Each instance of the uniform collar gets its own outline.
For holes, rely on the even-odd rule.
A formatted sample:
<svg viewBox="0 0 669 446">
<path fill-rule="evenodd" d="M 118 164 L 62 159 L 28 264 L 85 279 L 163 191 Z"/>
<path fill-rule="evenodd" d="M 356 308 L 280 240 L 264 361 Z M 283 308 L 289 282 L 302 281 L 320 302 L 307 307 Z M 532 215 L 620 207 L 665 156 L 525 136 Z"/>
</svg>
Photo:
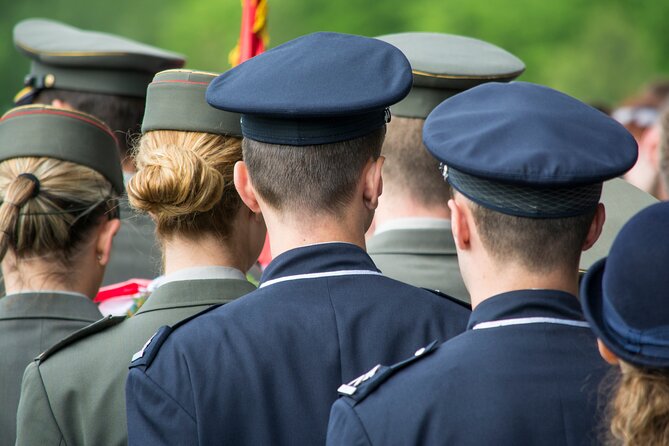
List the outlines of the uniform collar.
<svg viewBox="0 0 669 446">
<path fill-rule="evenodd" d="M 201 266 L 182 269 L 169 274 L 160 276 L 152 281 L 149 288 L 152 291 L 168 283 L 177 281 L 215 279 L 229 279 L 246 280 L 246 276 L 240 271 L 235 268 L 222 266 Z"/>
<path fill-rule="evenodd" d="M 394 229 L 375 234 L 367 241 L 367 250 L 371 255 L 380 254 L 420 254 L 451 255 L 455 256 L 457 253 L 454 240 L 450 228 L 442 229 L 432 228 L 414 229 Z"/>
<path fill-rule="evenodd" d="M 472 312 L 467 329 L 469 330 L 479 323 L 520 318 L 551 318 L 580 321 L 584 320 L 578 298 L 571 294 L 562 291 L 554 290 L 535 289 L 533 290 L 520 290 L 503 293 L 489 298 L 480 303 Z"/>
<path fill-rule="evenodd" d="M 83 294 L 57 291 L 31 291 L 10 294 L 0 299 L 0 319 L 27 318 L 53 318 L 73 320 L 83 320 L 96 321 L 102 317 L 95 303 Z"/>
<path fill-rule="evenodd" d="M 136 315 L 152 311 L 173 308 L 194 306 L 223 304 L 256 290 L 255 286 L 246 280 L 227 278 L 217 278 L 215 279 L 185 280 L 168 282 L 153 291 L 145 303 L 141 306 Z"/>
<path fill-rule="evenodd" d="M 381 234 L 388 231 L 413 229 L 414 230 L 435 229 L 447 231 L 451 231 L 451 225 L 450 220 L 441 218 L 419 217 L 408 217 L 406 218 L 399 218 L 391 220 L 377 227 L 374 234 L 375 235 Z"/>
<path fill-rule="evenodd" d="M 380 274 L 380 272 L 372 260 L 363 249 L 354 244 L 341 242 L 333 242 L 329 243 L 321 243 L 297 248 L 284 252 L 271 261 L 263 273 L 261 279 L 261 287 L 265 282 L 277 280 L 284 277 L 318 273 L 358 272 L 365 271 Z"/>
</svg>

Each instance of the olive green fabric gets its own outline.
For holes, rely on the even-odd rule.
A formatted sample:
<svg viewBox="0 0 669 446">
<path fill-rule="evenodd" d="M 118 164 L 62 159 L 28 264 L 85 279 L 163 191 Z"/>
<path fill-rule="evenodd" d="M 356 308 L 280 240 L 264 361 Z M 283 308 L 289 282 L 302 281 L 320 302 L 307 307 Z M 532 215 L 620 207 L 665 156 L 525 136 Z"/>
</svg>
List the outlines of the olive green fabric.
<svg viewBox="0 0 669 446">
<path fill-rule="evenodd" d="M 39 354 L 70 334 L 102 317 L 95 304 L 84 296 L 53 292 L 54 293 L 23 293 L 0 297 L 0 446 L 14 446 L 16 417 L 21 385 L 21 380 L 25 367 Z M 39 425 L 33 425 L 33 429 L 39 430 Z"/>
<path fill-rule="evenodd" d="M 111 34 L 79 29 L 59 22 L 45 19 L 27 19 L 15 25 L 13 35 L 14 43 L 18 50 L 33 60 L 31 72 L 26 79 L 26 85 L 30 90 L 27 94 L 46 88 L 55 88 L 140 97 L 145 97 L 146 87 L 155 73 L 162 70 L 182 67 L 185 61 L 182 55 Z"/>
<path fill-rule="evenodd" d="M 403 52 L 411 64 L 414 78 L 413 88 L 407 97 L 391 107 L 392 115 L 413 118 L 424 118 L 441 102 L 454 94 L 483 83 L 492 81 L 505 82 L 511 81 L 524 72 L 526 66 L 520 59 L 508 52 L 494 45 L 477 39 L 461 36 L 437 33 L 409 32 L 404 33 L 385 35 L 378 38 L 395 46 Z"/>
<path fill-rule="evenodd" d="M 18 413 L 17 445 L 126 445 L 127 433 L 125 407 L 125 380 L 132 355 L 141 349 L 151 335 L 162 325 L 171 325 L 212 305 L 226 303 L 255 289 L 251 284 L 243 280 L 227 279 L 208 279 L 167 283 L 156 290 L 135 315 L 121 323 L 77 341 L 52 354 L 43 361 L 33 362 L 26 370 L 22 387 L 22 395 Z"/>
<path fill-rule="evenodd" d="M 168 70 L 156 74 L 147 91 L 146 108 L 142 125 L 142 133 L 153 130 L 173 130 L 202 132 L 242 137 L 239 114 L 216 109 L 210 106 L 205 99 L 205 94 L 207 87 L 212 80 L 218 76 L 217 74 L 190 70 Z"/>
<path fill-rule="evenodd" d="M 155 234 L 155 223 L 148 215 L 138 213 L 129 206 L 127 196 L 125 195 L 119 200 L 121 219 L 121 226 L 114 238 L 109 262 L 106 268 L 102 286 L 119 283 L 134 278 L 153 279 L 161 274 L 161 250 Z"/>
<path fill-rule="evenodd" d="M 601 201 L 605 205 L 606 217 L 602 233 L 594 246 L 582 254 L 580 265 L 581 270 L 586 270 L 599 259 L 608 256 L 611 246 L 615 238 L 624 225 L 628 222 L 630 218 L 646 207 L 658 202 L 658 200 L 649 194 L 640 190 L 622 179 L 617 178 L 604 183 Z"/>
<path fill-rule="evenodd" d="M 0 120 L 0 161 L 18 157 L 49 157 L 68 161 L 88 167 L 98 172 L 108 179 L 118 194 L 123 194 L 124 188 L 120 156 L 116 140 L 112 132 L 103 122 L 92 116 L 84 113 L 42 105 L 30 105 L 10 109 Z"/>
<path fill-rule="evenodd" d="M 446 229 L 393 229 L 374 235 L 367 243 L 367 252 L 383 274 L 394 279 L 416 286 L 440 291 L 464 302 L 470 303 L 469 294 L 466 289 L 460 273 L 455 246 L 451 231 Z"/>
</svg>

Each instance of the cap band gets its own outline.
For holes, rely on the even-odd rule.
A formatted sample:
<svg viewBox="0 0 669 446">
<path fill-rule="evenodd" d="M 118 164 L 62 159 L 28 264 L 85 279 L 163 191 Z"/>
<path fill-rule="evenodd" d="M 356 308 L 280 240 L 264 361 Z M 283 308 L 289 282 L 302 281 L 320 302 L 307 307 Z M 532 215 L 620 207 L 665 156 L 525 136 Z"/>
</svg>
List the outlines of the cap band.
<svg viewBox="0 0 669 446">
<path fill-rule="evenodd" d="M 578 186 L 550 187 L 527 186 L 493 181 L 473 176 L 452 168 L 447 168 L 444 172 L 445 179 L 458 191 L 473 201 L 485 207 L 501 213 L 528 218 L 565 218 L 581 215 L 596 208 L 601 196 L 602 183 L 598 183 Z"/>
<path fill-rule="evenodd" d="M 425 119 L 433 109 L 446 99 L 460 92 L 462 90 L 446 89 L 438 89 L 418 86 L 415 84 L 406 98 L 391 107 L 392 112 L 394 116 L 410 118 L 416 118 Z"/>
<path fill-rule="evenodd" d="M 390 121 L 390 110 L 386 108 L 363 114 L 344 116 L 309 118 L 297 118 L 289 119 L 243 114 L 241 122 L 242 133 L 244 137 L 258 141 L 273 144 L 297 146 L 318 145 L 339 142 L 353 139 L 364 136 L 383 126 Z"/>
</svg>

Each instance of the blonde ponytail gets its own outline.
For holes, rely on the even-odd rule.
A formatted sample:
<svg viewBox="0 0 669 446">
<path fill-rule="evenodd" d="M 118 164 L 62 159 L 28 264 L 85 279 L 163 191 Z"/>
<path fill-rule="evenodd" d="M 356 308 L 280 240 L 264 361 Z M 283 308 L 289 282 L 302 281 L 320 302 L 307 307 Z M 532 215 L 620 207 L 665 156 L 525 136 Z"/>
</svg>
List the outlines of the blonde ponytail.
<svg viewBox="0 0 669 446">
<path fill-rule="evenodd" d="M 4 199 L 0 207 L 0 261 L 4 258 L 11 241 L 14 239 L 14 232 L 19 215 L 20 208 L 30 199 L 34 198 L 36 189 L 38 191 L 38 183 L 27 176 L 23 175 L 18 175 L 9 185 L 5 194 Z"/>
</svg>

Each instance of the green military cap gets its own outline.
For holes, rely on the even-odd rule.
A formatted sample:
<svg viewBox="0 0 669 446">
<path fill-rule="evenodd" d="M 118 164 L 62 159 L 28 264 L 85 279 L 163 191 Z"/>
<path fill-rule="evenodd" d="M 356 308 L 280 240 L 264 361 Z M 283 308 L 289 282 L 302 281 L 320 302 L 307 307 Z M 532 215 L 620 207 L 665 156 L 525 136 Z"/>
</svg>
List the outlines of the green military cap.
<svg viewBox="0 0 669 446">
<path fill-rule="evenodd" d="M 168 130 L 191 131 L 221 134 L 242 138 L 240 120 L 240 114 L 228 112 L 211 107 L 205 100 L 205 92 L 211 81 L 216 78 L 219 74 L 189 70 L 168 70 L 156 74 L 147 91 L 146 108 L 142 125 L 142 133 L 154 130 Z"/>
<path fill-rule="evenodd" d="M 655 197 L 639 189 L 622 179 L 617 178 L 604 183 L 601 200 L 606 210 L 606 218 L 602 232 L 598 240 L 593 247 L 583 253 L 581 257 L 580 269 L 585 271 L 598 260 L 608 255 L 614 240 L 621 229 L 635 214 L 658 201 Z"/>
<path fill-rule="evenodd" d="M 99 32 L 83 30 L 58 22 L 44 19 L 27 19 L 14 26 L 14 42 L 17 49 L 32 59 L 31 70 L 25 81 L 25 87 L 14 99 L 16 104 L 26 104 L 40 90 L 52 88 L 136 97 L 145 97 L 146 87 L 155 73 L 165 69 L 182 67 L 185 61 L 184 56 L 118 36 Z"/>
<path fill-rule="evenodd" d="M 124 186 L 119 151 L 116 138 L 108 126 L 95 117 L 81 112 L 42 105 L 30 105 L 12 108 L 0 118 L 0 161 L 21 157 L 49 157 L 71 162 L 88 167 L 100 173 L 108 180 L 120 196 L 124 191 Z"/>
<path fill-rule="evenodd" d="M 524 63 L 514 55 L 492 44 L 474 38 L 438 33 L 411 32 L 381 36 L 377 38 L 395 46 L 403 52 L 411 64 L 413 75 L 413 88 L 405 99 L 391 107 L 392 114 L 401 117 L 425 119 L 430 112 L 445 99 L 462 91 L 486 82 L 508 82 L 522 74 L 525 69 Z"/>
</svg>

